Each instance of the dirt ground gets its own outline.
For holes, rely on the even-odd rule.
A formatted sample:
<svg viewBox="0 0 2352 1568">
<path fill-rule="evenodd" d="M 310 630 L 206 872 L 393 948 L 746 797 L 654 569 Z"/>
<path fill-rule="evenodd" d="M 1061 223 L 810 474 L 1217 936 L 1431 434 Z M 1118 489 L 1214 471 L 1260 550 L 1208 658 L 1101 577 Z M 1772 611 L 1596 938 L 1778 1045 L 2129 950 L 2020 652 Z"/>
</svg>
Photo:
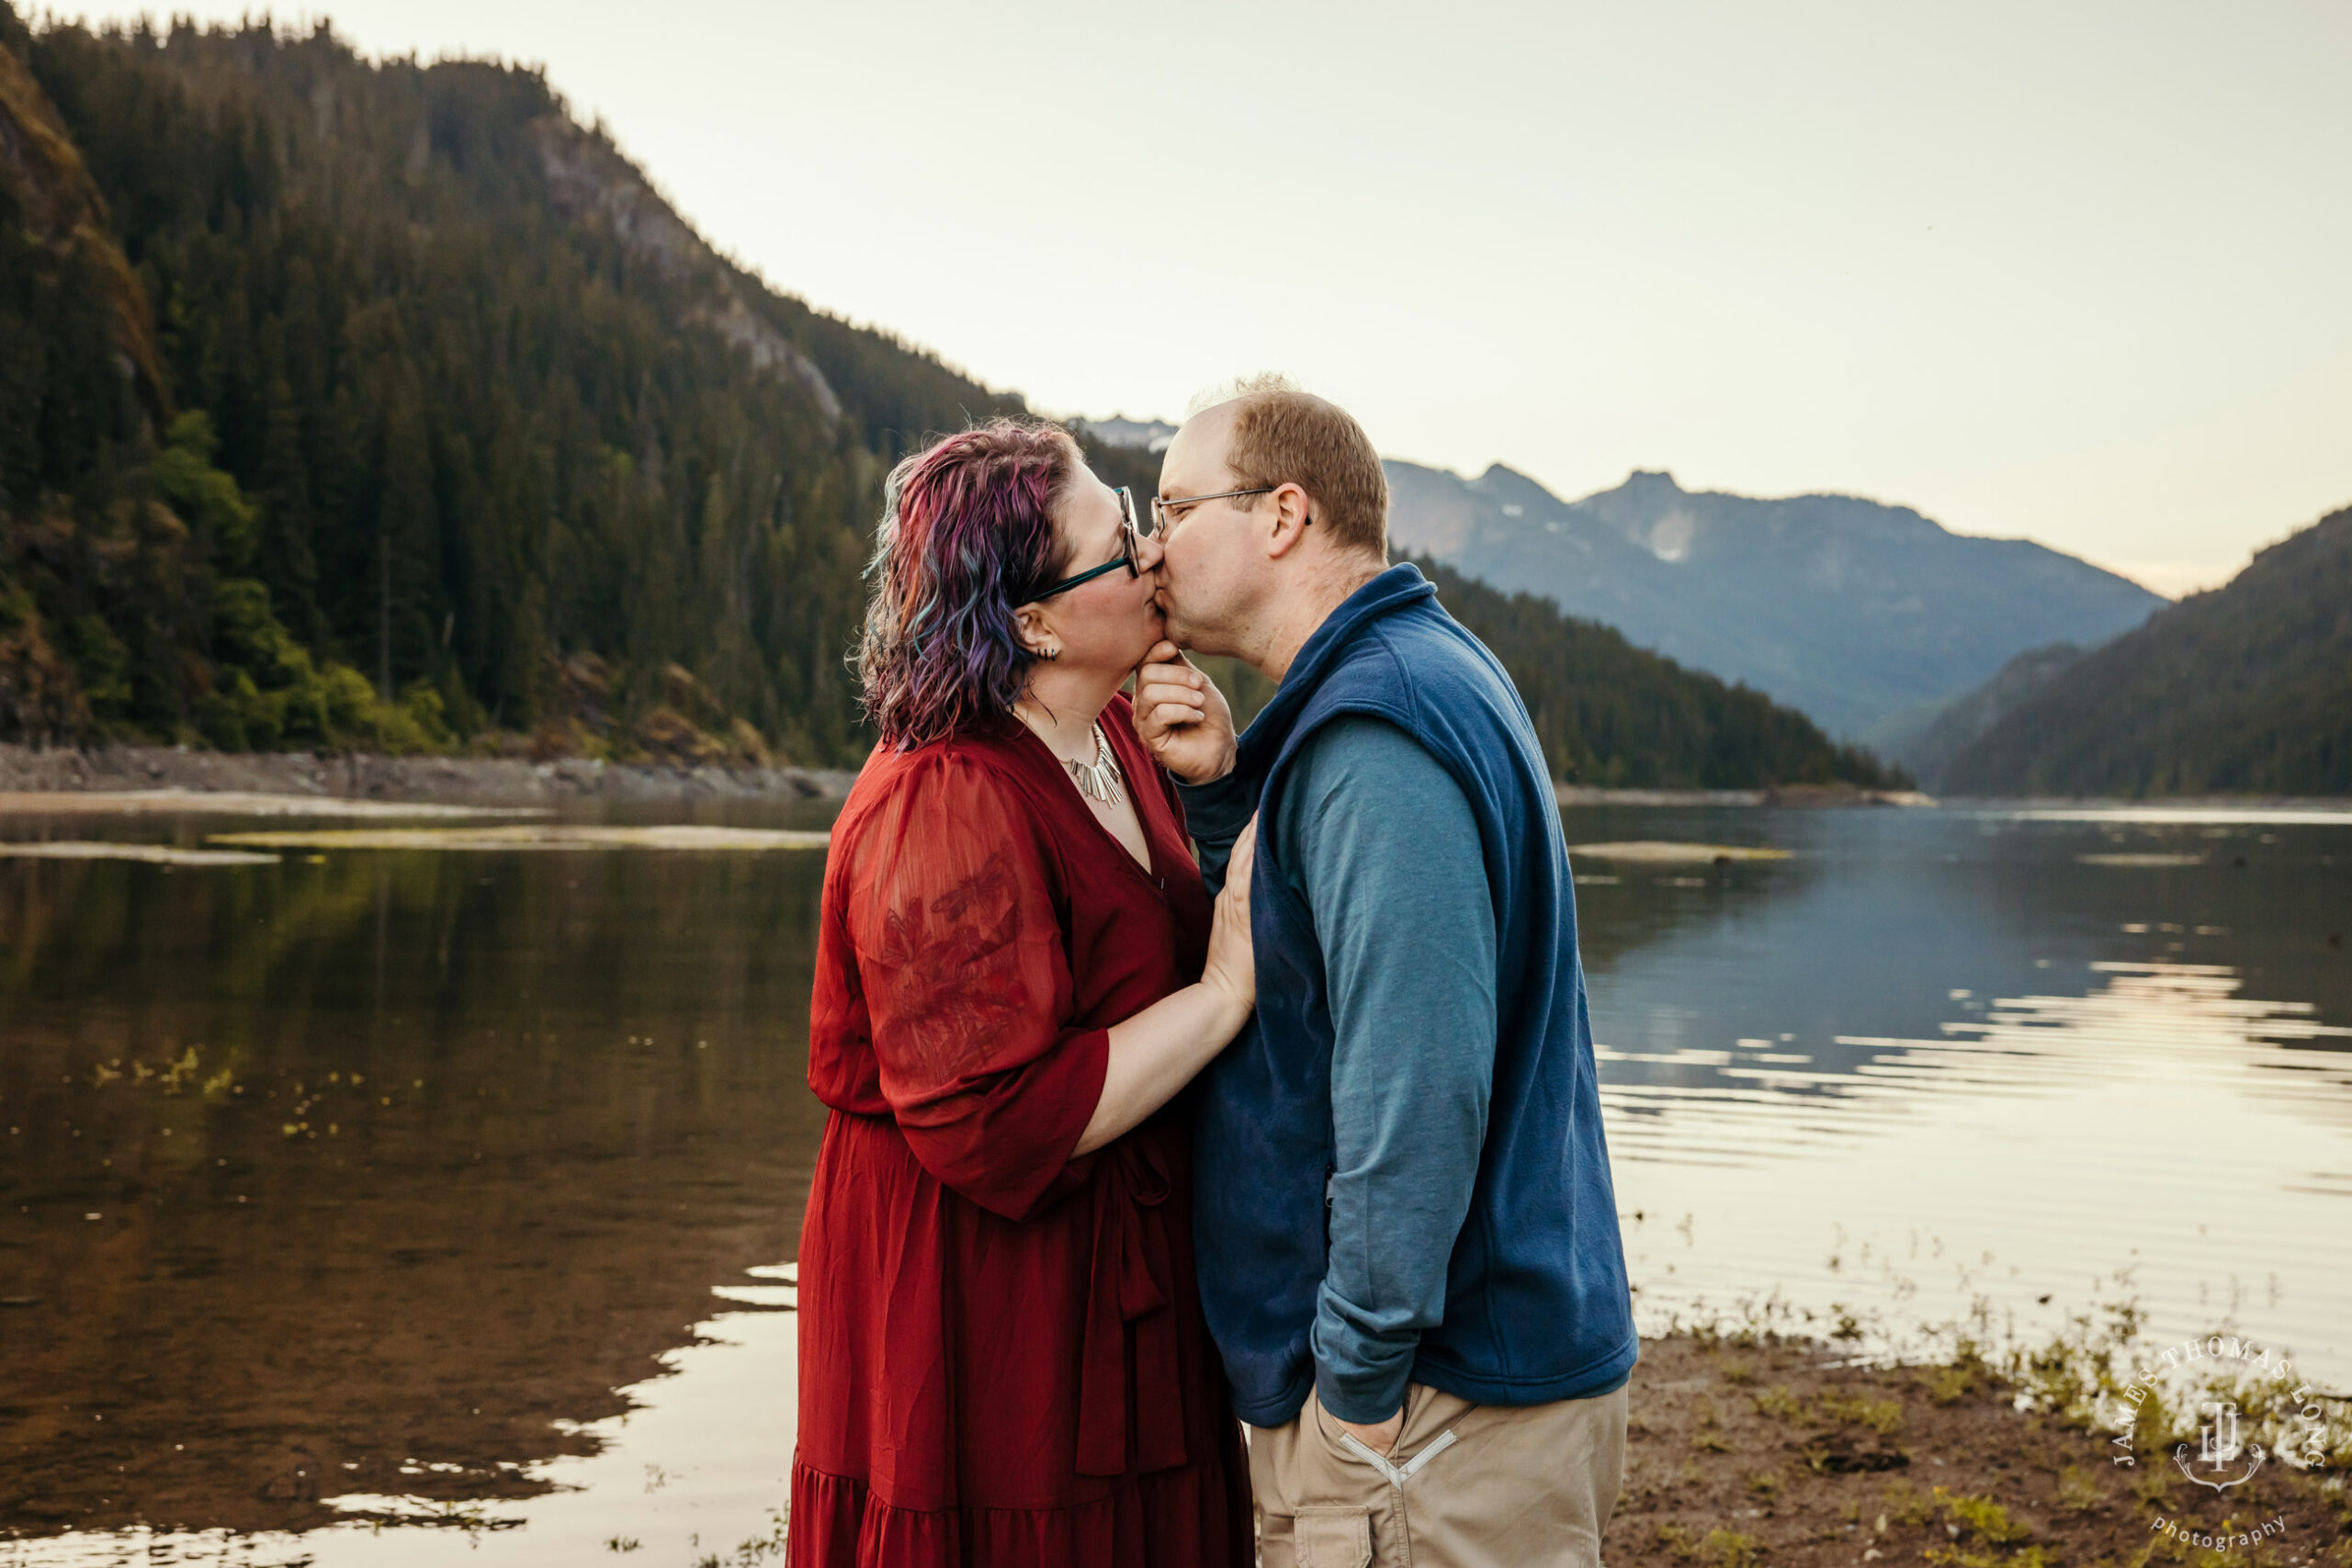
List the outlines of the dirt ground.
<svg viewBox="0 0 2352 1568">
<path fill-rule="evenodd" d="M 2245 1484 L 2220 1491 L 2188 1483 L 2164 1451 L 2116 1464 L 2109 1434 L 2068 1427 L 2016 1408 L 2015 1390 L 1981 1366 L 1878 1369 L 1842 1366 L 1831 1348 L 1763 1335 L 1723 1338 L 1680 1334 L 1645 1341 L 1633 1381 L 1626 1483 L 1603 1545 L 1609 1568 L 1810 1568 L 1819 1565 L 1938 1563 L 1952 1568 L 2132 1568 L 2173 1563 L 2257 1568 L 2352 1564 L 2352 1506 L 2343 1475 L 2267 1464 Z M 2232 1540 L 2221 1550 L 2198 1544 L 2198 1538 Z"/>
</svg>

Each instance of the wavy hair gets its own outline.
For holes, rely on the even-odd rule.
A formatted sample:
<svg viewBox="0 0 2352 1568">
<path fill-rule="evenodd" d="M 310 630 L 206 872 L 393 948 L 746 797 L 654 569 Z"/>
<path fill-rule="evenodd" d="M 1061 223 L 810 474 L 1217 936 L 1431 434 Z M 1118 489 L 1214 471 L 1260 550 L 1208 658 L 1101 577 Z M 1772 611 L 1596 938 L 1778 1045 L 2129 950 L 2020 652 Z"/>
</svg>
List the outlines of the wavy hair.
<svg viewBox="0 0 2352 1568">
<path fill-rule="evenodd" d="M 944 438 L 899 462 L 886 481 L 876 551 L 867 570 L 869 598 L 856 663 L 865 712 L 886 743 L 901 751 L 1006 718 L 1024 689 L 1033 660 L 1017 637 L 1013 609 L 1058 572 L 1061 555 L 1051 514 L 1081 460 L 1069 434 L 1053 425 L 998 418 Z"/>
</svg>

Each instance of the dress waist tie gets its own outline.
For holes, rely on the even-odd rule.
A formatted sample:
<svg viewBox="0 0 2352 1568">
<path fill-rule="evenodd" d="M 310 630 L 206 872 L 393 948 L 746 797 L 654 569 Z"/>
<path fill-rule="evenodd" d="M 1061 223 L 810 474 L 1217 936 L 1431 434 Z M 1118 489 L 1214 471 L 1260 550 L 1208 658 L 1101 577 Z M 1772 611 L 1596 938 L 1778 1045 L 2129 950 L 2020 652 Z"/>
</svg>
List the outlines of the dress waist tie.
<svg viewBox="0 0 2352 1568">
<path fill-rule="evenodd" d="M 1148 1472 L 1181 1466 L 1187 1458 L 1177 1348 L 1176 1314 L 1170 1302 L 1173 1278 L 1165 1214 L 1160 1211 L 1172 1185 L 1159 1155 L 1125 1137 L 1112 1144 L 1093 1182 L 1093 1236 L 1080 1374 L 1077 1471 L 1090 1476 L 1126 1474 L 1130 1427 L 1136 1432 L 1136 1472 Z"/>
</svg>

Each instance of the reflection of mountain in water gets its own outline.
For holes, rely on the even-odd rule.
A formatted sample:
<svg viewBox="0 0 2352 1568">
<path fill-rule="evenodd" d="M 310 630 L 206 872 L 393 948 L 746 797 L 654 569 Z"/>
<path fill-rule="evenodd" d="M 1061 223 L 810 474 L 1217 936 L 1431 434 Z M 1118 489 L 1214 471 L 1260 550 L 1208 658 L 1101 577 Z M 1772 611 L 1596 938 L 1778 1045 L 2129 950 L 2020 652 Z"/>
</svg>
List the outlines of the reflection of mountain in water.
<svg viewBox="0 0 2352 1568">
<path fill-rule="evenodd" d="M 719 1305 L 775 1309 L 784 1292 L 744 1297 L 745 1268 L 788 1259 L 821 1117 L 801 1081 L 820 862 L 815 854 L 343 852 L 312 864 L 290 848 L 280 864 L 198 870 L 119 863 L 0 862 L 0 1527 L 37 1535 L 130 1525 L 305 1529 L 336 1516 L 314 1498 L 484 1499 L 576 1482 L 627 1523 L 649 1506 L 628 1467 L 696 1463 L 680 1430 L 760 1437 L 781 1472 L 789 1325 L 762 1319 L 760 1355 L 683 1347 Z M 1853 1302 L 1865 1282 L 1819 1261 L 1840 1230 L 1922 1255 L 1876 1287 L 1906 1316 L 1938 1289 L 1971 1295 L 1991 1277 L 1972 1260 L 1996 1248 L 2018 1294 L 2082 1303 L 2075 1270 L 2144 1258 L 2153 1303 L 2198 1330 L 2204 1282 L 2285 1274 L 2286 1304 L 2248 1326 L 2324 1350 L 2344 1294 L 2335 1235 L 2352 1189 L 2352 964 L 2336 946 L 2352 827 L 2026 819 L 1957 812 L 1573 809 L 1570 840 L 1768 843 L 1795 852 L 1789 862 L 1679 867 L 1578 861 L 1580 927 L 1631 1258 L 1645 1303 L 1780 1285 L 1808 1303 Z M 624 1445 L 586 1464 L 537 1464 L 592 1446 L 634 1397 L 647 1400 Z M 1930 1228 L 1974 1271 L 1939 1284 L 1927 1274 Z M 532 1505 L 533 1540 L 570 1501 Z"/>
<path fill-rule="evenodd" d="M 2333 1057 L 2352 1021 L 2352 966 L 2345 961 L 2340 869 L 2352 838 L 2345 827 L 2149 820 L 2112 812 L 2093 820 L 2042 820 L 2020 814 L 1848 813 L 1690 814 L 1676 830 L 1696 840 L 1744 826 L 1799 852 L 1777 871 L 1806 870 L 1771 901 L 1722 901 L 1690 890 L 1671 902 L 1681 923 L 1669 942 L 1666 911 L 1616 908 L 1606 887 L 1580 899 L 1587 951 L 1616 957 L 1593 963 L 1595 1030 L 1615 1114 L 1653 1119 L 1681 1106 L 1674 1137 L 1645 1151 L 1656 1157 L 1721 1156 L 1701 1126 L 1722 1107 L 1802 1105 L 1819 1116 L 1769 1134 L 1758 1121 L 1741 1154 L 1857 1134 L 1931 1092 L 1967 1092 L 1977 1051 L 2024 1052 L 2012 1081 L 2034 1082 L 2041 1044 L 2082 1069 L 2123 1074 L 2191 1038 L 2226 1064 L 2247 1041 L 2261 1042 L 2262 1072 L 2233 1081 L 2256 1093 Z M 2298 1114 L 2352 1121 L 2352 1096 L 2330 1092 L 2293 1100 Z M 2172 980 L 2120 984 L 2132 964 Z M 1611 1146 L 1631 1156 L 1641 1134 L 1630 1130 Z"/>
<path fill-rule="evenodd" d="M 2103 963 L 2091 965 L 2105 982 L 2087 996 L 2029 996 L 1988 1001 L 1979 1018 L 1947 1021 L 1932 1038 L 1838 1036 L 1826 1045 L 1798 1049 L 1772 1041 L 1742 1038 L 1727 1050 L 1686 1046 L 1665 1052 L 1603 1050 L 1605 1101 L 1612 1113 L 1611 1149 L 1616 1157 L 1736 1167 L 1773 1158 L 1803 1157 L 1826 1145 L 1895 1131 L 1907 1117 L 1939 1112 L 1953 1098 L 2058 1093 L 2104 1086 L 2170 1056 L 2211 1076 L 2213 1084 L 2275 1105 L 2301 1107 L 2314 1097 L 2330 1120 L 2352 1127 L 2352 1028 L 2319 1023 L 2310 1004 L 2242 998 L 2240 979 L 2221 964 Z M 2352 1176 L 2336 1176 L 2345 1196 L 2352 1197 Z"/>
<path fill-rule="evenodd" d="M 353 1493 L 473 1499 L 537 1490 L 516 1466 L 594 1445 L 571 1426 L 607 1416 L 713 1307 L 712 1285 L 791 1254 L 821 1112 L 801 1084 L 820 857 L 357 854 L 262 868 L 170 873 L 148 865 L 33 863 L 2 871 L 0 1120 L 16 1132 L 0 1141 L 0 1292 L 9 1373 L 0 1416 L 0 1527 L 33 1533 L 126 1524 L 302 1529 L 334 1516 L 315 1499 Z"/>
</svg>

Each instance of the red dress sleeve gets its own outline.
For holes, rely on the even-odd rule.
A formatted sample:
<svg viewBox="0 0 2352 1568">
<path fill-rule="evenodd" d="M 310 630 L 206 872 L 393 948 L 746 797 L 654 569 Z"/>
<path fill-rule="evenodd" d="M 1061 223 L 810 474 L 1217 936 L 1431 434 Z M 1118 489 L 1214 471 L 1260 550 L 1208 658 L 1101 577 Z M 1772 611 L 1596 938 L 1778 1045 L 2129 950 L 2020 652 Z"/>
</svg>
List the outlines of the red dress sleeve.
<svg viewBox="0 0 2352 1568">
<path fill-rule="evenodd" d="M 1084 1167 L 1072 1168 L 1072 1151 L 1099 1102 L 1107 1066 L 1107 1030 L 1074 1026 L 1073 981 L 1040 829 L 1014 786 L 983 763 L 949 752 L 909 771 L 859 837 L 843 886 L 846 924 L 865 999 L 882 1093 L 916 1156 L 943 1184 L 1006 1218 L 1023 1220 L 1083 1180 Z"/>
</svg>

